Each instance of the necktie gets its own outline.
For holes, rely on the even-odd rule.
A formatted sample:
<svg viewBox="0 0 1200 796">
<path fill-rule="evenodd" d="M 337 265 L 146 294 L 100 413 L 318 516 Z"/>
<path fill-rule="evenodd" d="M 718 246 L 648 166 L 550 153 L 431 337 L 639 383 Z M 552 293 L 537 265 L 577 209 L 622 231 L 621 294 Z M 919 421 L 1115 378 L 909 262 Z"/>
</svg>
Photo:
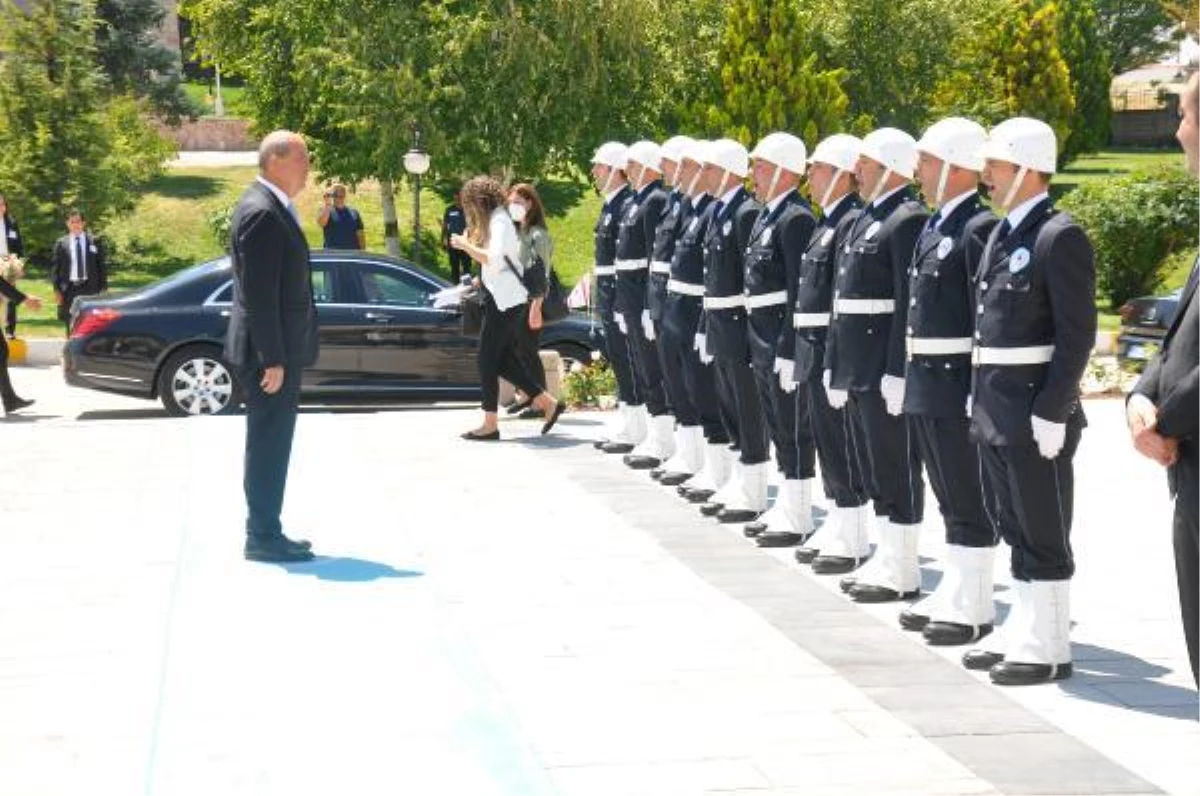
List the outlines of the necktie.
<svg viewBox="0 0 1200 796">
<path fill-rule="evenodd" d="M 75 237 L 75 245 L 76 255 L 75 268 L 76 272 L 72 274 L 71 282 L 83 282 L 86 278 L 86 268 L 82 243 L 82 236 Z"/>
<path fill-rule="evenodd" d="M 936 232 L 937 227 L 941 220 L 941 215 L 940 210 L 930 217 L 925 228 L 922 232 L 919 243 L 923 245 L 928 239 L 932 235 Z"/>
<path fill-rule="evenodd" d="M 1000 242 L 1006 239 L 1009 234 L 1012 230 L 1012 226 L 1009 220 L 1006 217 L 999 226 L 996 241 Z"/>
</svg>

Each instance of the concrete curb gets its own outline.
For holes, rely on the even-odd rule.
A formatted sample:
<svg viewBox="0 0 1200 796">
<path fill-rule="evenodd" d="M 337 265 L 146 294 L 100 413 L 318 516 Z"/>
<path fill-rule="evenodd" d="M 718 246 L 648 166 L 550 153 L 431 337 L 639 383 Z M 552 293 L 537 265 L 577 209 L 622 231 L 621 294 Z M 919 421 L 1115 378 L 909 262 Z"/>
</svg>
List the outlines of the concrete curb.
<svg viewBox="0 0 1200 796">
<path fill-rule="evenodd" d="M 10 341 L 10 364 L 15 365 L 37 367 L 44 367 L 57 365 L 61 362 L 64 340 L 55 338 L 19 338 L 19 341 L 24 343 L 24 352 L 13 350 L 12 341 Z"/>
</svg>

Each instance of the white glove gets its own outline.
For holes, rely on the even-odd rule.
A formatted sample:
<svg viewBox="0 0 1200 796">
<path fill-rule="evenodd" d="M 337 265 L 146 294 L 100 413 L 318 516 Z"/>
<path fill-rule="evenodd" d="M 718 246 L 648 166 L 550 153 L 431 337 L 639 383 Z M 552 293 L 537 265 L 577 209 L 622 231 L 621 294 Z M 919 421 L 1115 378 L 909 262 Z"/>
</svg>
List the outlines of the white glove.
<svg viewBox="0 0 1200 796">
<path fill-rule="evenodd" d="M 656 338 L 653 322 L 650 316 L 650 311 L 647 309 L 642 311 L 641 322 L 646 340 L 650 341 L 654 341 Z"/>
<path fill-rule="evenodd" d="M 624 316 L 620 313 L 615 313 L 614 316 L 615 321 L 620 331 L 624 335 L 628 335 L 628 330 Z"/>
<path fill-rule="evenodd" d="M 830 370 L 825 370 L 822 379 L 828 403 L 833 409 L 838 410 L 842 409 L 848 401 L 848 391 L 831 388 L 832 375 Z"/>
<path fill-rule="evenodd" d="M 968 394 L 965 404 L 965 409 L 966 417 L 970 418 L 972 414 L 973 400 L 973 396 L 970 394 Z"/>
<path fill-rule="evenodd" d="M 694 348 L 698 353 L 700 362 L 707 365 L 713 361 L 712 355 L 707 352 L 706 337 L 705 333 L 696 333 L 694 340 Z"/>
<path fill-rule="evenodd" d="M 904 379 L 885 374 L 881 379 L 880 390 L 884 398 L 888 414 L 896 416 L 901 415 L 905 389 L 905 383 Z"/>
<path fill-rule="evenodd" d="M 1066 423 L 1051 422 L 1035 416 L 1031 416 L 1031 424 L 1033 436 L 1041 455 L 1047 459 L 1055 459 L 1062 450 L 1065 440 Z"/>
<path fill-rule="evenodd" d="M 796 387 L 794 380 L 794 363 L 792 360 L 776 357 L 774 361 L 774 370 L 779 376 L 779 382 L 781 390 L 786 393 L 791 393 L 795 391 Z"/>
</svg>

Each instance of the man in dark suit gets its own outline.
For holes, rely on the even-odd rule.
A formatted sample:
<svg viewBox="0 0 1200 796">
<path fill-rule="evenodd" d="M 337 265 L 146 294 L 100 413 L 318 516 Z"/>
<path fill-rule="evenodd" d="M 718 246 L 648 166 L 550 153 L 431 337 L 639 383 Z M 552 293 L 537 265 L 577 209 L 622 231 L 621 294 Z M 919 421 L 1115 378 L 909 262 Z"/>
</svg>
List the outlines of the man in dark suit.
<svg viewBox="0 0 1200 796">
<path fill-rule="evenodd" d="M 246 190 L 235 209 L 231 226 L 231 254 L 234 277 L 234 295 L 224 355 L 235 365 L 247 408 L 244 485 L 247 508 L 245 558 L 257 561 L 286 562 L 310 560 L 313 556 L 308 541 L 290 539 L 283 534 L 280 518 L 298 406 L 301 371 L 318 357 L 318 330 L 310 274 L 309 248 L 300 227 L 292 198 L 304 188 L 310 167 L 306 143 L 298 134 L 275 130 L 264 139 L 259 150 L 260 176 Z"/>
<path fill-rule="evenodd" d="M 57 240 L 53 248 L 50 277 L 58 307 L 58 318 L 66 324 L 68 335 L 70 331 L 71 307 L 75 297 L 99 294 L 107 288 L 107 267 L 104 249 L 98 240 L 86 231 L 86 219 L 81 211 L 72 208 L 67 215 L 68 234 Z"/>
<path fill-rule="evenodd" d="M 1200 572 L 1200 542 L 1197 537 L 1200 496 L 1200 448 L 1197 437 L 1200 426 L 1200 377 L 1197 372 L 1200 361 L 1200 323 L 1196 295 L 1200 266 L 1198 260 L 1187 280 L 1176 315 L 1164 341 L 1160 354 L 1147 367 L 1127 402 L 1127 418 L 1133 442 L 1139 452 L 1168 468 L 1169 487 L 1175 498 L 1174 539 L 1177 579 L 1185 639 L 1194 678 L 1200 683 L 1198 664 L 1198 643 Z M 1193 74 L 1181 98 L 1181 119 L 1176 136 L 1184 148 L 1188 170 L 1195 176 L 1200 166 L 1200 109 L 1198 105 L 1198 75 Z"/>
</svg>

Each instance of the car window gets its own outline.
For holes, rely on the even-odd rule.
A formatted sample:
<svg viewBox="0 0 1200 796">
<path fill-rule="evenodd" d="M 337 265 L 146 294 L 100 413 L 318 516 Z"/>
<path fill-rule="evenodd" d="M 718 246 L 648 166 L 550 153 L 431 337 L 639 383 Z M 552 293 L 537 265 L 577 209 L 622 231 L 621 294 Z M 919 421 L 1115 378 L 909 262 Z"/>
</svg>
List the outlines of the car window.
<svg viewBox="0 0 1200 796">
<path fill-rule="evenodd" d="M 431 287 L 423 281 L 398 269 L 371 267 L 357 269 L 362 298 L 365 303 L 373 305 L 421 307 L 428 306 Z"/>
<path fill-rule="evenodd" d="M 331 265 L 322 263 L 313 263 L 311 271 L 311 278 L 314 300 L 318 304 L 335 303 L 334 278 Z M 210 303 L 217 304 L 232 304 L 233 290 L 233 284 L 232 280 L 223 285 L 211 298 Z"/>
</svg>

